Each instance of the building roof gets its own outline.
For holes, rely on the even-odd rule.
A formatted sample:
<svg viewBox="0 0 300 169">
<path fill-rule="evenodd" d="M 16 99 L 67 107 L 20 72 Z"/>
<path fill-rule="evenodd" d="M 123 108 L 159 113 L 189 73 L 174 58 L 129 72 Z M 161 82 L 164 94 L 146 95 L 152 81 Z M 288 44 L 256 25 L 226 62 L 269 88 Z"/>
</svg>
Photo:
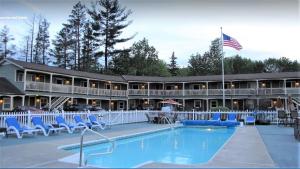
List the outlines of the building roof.
<svg viewBox="0 0 300 169">
<path fill-rule="evenodd" d="M 219 75 L 195 76 L 174 76 L 170 77 L 150 76 L 143 76 L 125 75 L 121 76 L 111 75 L 105 75 L 97 73 L 92 73 L 72 70 L 60 68 L 56 67 L 32 63 L 11 59 L 5 59 L 25 69 L 29 69 L 34 70 L 43 71 L 51 73 L 55 73 L 88 78 L 96 79 L 104 81 L 123 82 L 123 83 L 128 82 L 160 82 L 158 83 L 167 82 L 190 82 L 213 81 L 221 81 L 223 76 Z M 243 74 L 237 74 L 225 75 L 225 81 L 249 81 L 254 80 L 283 79 L 287 79 L 300 78 L 300 72 L 280 72 L 276 73 L 265 73 Z"/>
<path fill-rule="evenodd" d="M 13 59 L 9 58 L 7 60 L 12 62 L 17 65 L 21 66 L 22 68 L 27 69 L 42 71 L 53 73 L 63 74 L 66 75 L 77 76 L 85 78 L 89 78 L 107 81 L 121 82 L 125 82 L 123 78 L 120 76 L 109 75 L 105 75 L 97 73 L 92 73 L 88 72 L 78 71 L 51 66 L 33 63 L 26 62 Z"/>
<path fill-rule="evenodd" d="M 123 76 L 126 81 L 129 81 L 134 82 L 132 81 L 141 82 L 189 82 L 210 81 L 219 81 L 223 80 L 221 75 L 217 75 L 197 76 L 181 76 L 165 77 L 145 76 L 139 76 L 125 75 Z M 286 78 L 289 79 L 296 78 L 300 78 L 300 72 L 280 72 L 278 73 L 265 73 L 245 74 L 237 74 L 225 75 L 225 81 L 229 81 L 258 80 L 278 79 L 282 79 Z"/>
<path fill-rule="evenodd" d="M 23 93 L 16 87 L 5 78 L 4 77 L 0 77 L 0 95 L 24 95 L 24 93 Z"/>
</svg>

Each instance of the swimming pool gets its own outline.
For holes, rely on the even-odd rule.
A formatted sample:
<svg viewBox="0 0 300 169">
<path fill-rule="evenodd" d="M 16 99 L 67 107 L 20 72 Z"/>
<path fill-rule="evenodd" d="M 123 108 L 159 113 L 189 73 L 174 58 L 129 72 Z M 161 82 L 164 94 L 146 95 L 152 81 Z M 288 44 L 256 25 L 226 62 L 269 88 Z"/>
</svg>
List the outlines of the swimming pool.
<svg viewBox="0 0 300 169">
<path fill-rule="evenodd" d="M 214 128 L 192 127 L 180 127 L 173 130 L 167 130 L 131 137 L 116 140 L 115 148 L 112 154 L 93 156 L 89 156 L 89 154 L 105 152 L 110 145 L 107 143 L 97 144 L 84 147 L 84 155 L 88 162 L 87 164 L 91 166 L 109 168 L 129 168 L 150 162 L 181 164 L 197 164 L 209 161 L 214 155 L 224 144 L 236 130 L 233 128 Z M 80 148 L 76 148 L 69 151 L 78 153 Z"/>
</svg>

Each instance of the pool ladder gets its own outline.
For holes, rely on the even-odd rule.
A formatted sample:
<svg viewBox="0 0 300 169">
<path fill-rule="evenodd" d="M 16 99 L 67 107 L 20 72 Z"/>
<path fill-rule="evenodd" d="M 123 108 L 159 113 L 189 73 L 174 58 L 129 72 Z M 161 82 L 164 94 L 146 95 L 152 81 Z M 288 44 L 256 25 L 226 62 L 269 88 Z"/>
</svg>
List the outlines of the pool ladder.
<svg viewBox="0 0 300 169">
<path fill-rule="evenodd" d="M 168 123 L 169 127 L 173 130 L 176 125 L 175 122 L 173 126 L 173 124 L 170 120 L 169 118 L 165 117 L 164 116 L 164 120 Z"/>
<path fill-rule="evenodd" d="M 115 148 L 115 140 L 113 140 L 95 131 L 88 128 L 86 128 L 82 131 L 80 141 L 80 148 L 79 163 L 79 167 L 83 167 L 83 159 L 84 161 L 83 152 L 83 141 L 85 133 L 88 131 L 97 135 L 103 138 L 110 143 L 111 143 L 111 145 L 108 150 L 107 152 L 101 153 L 97 153 L 89 154 L 89 156 L 98 155 L 102 155 L 109 154 L 113 153 L 113 152 Z M 84 166 L 86 166 L 87 162 L 87 158 L 84 163 Z"/>
</svg>

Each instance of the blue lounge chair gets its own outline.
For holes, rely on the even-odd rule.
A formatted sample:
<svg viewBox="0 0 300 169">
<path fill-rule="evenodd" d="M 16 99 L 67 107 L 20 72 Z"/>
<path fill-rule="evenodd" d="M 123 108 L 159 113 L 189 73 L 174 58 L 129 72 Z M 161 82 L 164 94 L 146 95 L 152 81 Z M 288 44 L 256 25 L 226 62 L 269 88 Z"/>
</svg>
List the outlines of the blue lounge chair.
<svg viewBox="0 0 300 169">
<path fill-rule="evenodd" d="M 103 131 L 106 127 L 106 123 L 101 121 L 98 121 L 95 115 L 89 115 L 88 117 L 90 121 L 91 124 L 99 126 Z"/>
<path fill-rule="evenodd" d="M 237 118 L 235 113 L 229 113 L 227 117 L 227 120 L 225 121 L 232 122 L 237 122 Z"/>
<path fill-rule="evenodd" d="M 45 124 L 42 119 L 41 117 L 37 116 L 34 117 L 33 116 L 31 120 L 36 129 L 40 129 L 46 137 L 47 135 L 48 137 L 51 132 L 56 132 L 54 133 L 59 132 L 57 131 L 64 129 L 62 128 L 55 128 L 50 124 Z"/>
<path fill-rule="evenodd" d="M 247 124 L 251 123 L 255 125 L 255 117 L 253 116 L 247 116 L 246 119 L 245 124 Z"/>
<path fill-rule="evenodd" d="M 221 114 L 219 113 L 214 113 L 211 120 L 208 121 L 220 121 L 221 119 Z"/>
<path fill-rule="evenodd" d="M 13 131 L 15 134 L 16 132 L 17 138 L 22 138 L 24 133 L 31 134 L 33 134 L 35 132 L 40 131 L 36 129 L 32 129 L 25 126 L 21 127 L 19 123 L 16 118 L 17 117 L 7 117 L 5 120 L 6 123 L 8 127 L 7 128 L 8 131 Z"/>
<path fill-rule="evenodd" d="M 57 124 L 58 124 L 60 128 L 61 127 L 65 128 L 68 132 L 69 133 L 74 133 L 72 132 L 76 129 L 79 129 L 86 128 L 81 126 L 76 126 L 66 123 L 64 118 L 61 116 L 56 116 L 56 119 L 55 117 Z"/>
<path fill-rule="evenodd" d="M 91 128 L 92 126 L 92 124 L 88 122 L 84 122 L 80 116 L 79 115 L 75 115 L 74 118 L 74 119 L 76 123 L 76 125 L 81 126 L 83 126 L 87 128 Z"/>
</svg>

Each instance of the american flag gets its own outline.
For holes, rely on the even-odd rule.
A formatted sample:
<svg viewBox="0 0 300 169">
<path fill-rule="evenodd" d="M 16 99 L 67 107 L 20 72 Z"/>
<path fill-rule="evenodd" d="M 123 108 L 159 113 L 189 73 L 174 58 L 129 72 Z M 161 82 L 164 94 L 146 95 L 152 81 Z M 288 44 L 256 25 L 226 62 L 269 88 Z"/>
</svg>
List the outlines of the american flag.
<svg viewBox="0 0 300 169">
<path fill-rule="evenodd" d="M 240 45 L 238 41 L 231 37 L 223 33 L 223 46 L 228 46 L 236 49 L 237 50 L 241 50 L 242 48 L 242 46 Z"/>
</svg>

